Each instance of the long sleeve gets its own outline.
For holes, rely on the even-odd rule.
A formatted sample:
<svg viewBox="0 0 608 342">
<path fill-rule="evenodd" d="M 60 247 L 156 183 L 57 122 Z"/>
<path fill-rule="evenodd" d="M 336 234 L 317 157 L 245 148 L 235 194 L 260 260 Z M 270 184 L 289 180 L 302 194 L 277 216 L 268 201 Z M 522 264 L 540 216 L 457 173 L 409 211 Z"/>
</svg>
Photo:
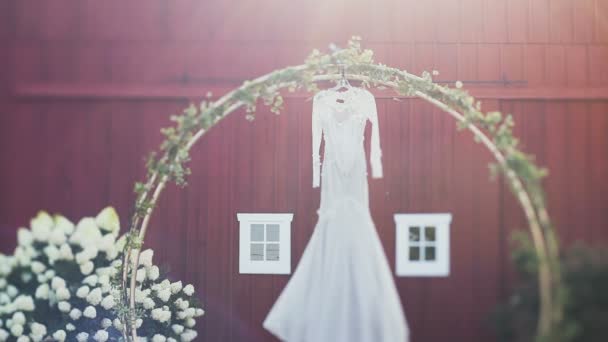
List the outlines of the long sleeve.
<svg viewBox="0 0 608 342">
<path fill-rule="evenodd" d="M 369 99 L 365 102 L 366 104 L 365 108 L 370 121 L 372 125 L 371 140 L 370 162 L 372 171 L 372 178 L 383 178 L 383 171 L 381 159 L 382 154 L 380 145 L 379 128 L 377 110 L 375 98 L 371 92 L 368 92 Z"/>
<path fill-rule="evenodd" d="M 320 183 L 320 169 L 321 165 L 319 152 L 321 143 L 322 135 L 322 130 L 320 118 L 320 103 L 316 96 L 313 99 L 312 122 L 312 150 L 313 172 L 313 188 L 319 187 Z"/>
</svg>

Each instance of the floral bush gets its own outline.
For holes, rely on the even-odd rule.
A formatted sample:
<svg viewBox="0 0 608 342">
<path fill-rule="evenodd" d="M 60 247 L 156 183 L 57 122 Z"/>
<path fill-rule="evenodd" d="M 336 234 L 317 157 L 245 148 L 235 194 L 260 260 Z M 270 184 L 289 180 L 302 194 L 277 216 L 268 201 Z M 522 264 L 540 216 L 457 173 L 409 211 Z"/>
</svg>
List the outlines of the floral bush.
<svg viewBox="0 0 608 342">
<path fill-rule="evenodd" d="M 112 286 L 113 280 L 120 270 L 125 237 L 118 238 L 120 227 L 118 216 L 113 208 L 109 207 L 101 211 L 97 217 L 85 217 L 75 225 L 63 216 L 52 216 L 42 211 L 31 221 L 30 228 L 18 229 L 18 244 L 13 255 L 0 255 L 0 341 L 100 341 L 122 341 L 124 327 L 118 317 L 118 290 Z M 135 324 L 142 341 L 162 342 L 193 341 L 197 335 L 195 318 L 204 314 L 194 295 L 194 287 L 180 282 L 170 282 L 152 262 L 154 252 L 148 248 L 140 254 L 140 264 L 137 274 L 136 306 L 139 316 Z"/>
</svg>

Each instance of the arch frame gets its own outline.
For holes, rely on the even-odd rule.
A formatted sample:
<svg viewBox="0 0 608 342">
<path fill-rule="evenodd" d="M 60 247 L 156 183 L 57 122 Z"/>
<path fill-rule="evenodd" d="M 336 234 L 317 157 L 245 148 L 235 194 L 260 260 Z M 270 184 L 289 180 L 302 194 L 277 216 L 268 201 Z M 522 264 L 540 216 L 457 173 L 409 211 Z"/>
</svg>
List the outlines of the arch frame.
<svg viewBox="0 0 608 342">
<path fill-rule="evenodd" d="M 176 126 L 162 129 L 165 139 L 160 148 L 160 154 L 150 153 L 147 164 L 148 173 L 144 182 L 135 184 L 136 199 L 124 248 L 121 271 L 114 281 L 121 293 L 116 310 L 124 326 L 123 333 L 125 340 L 138 341 L 135 323 L 138 316 L 138 309 L 135 302 L 136 276 L 140 254 L 154 208 L 167 183 L 172 182 L 186 187 L 186 178 L 190 171 L 185 165 L 189 160 L 189 152 L 208 131 L 222 119 L 239 108 L 245 105 L 248 120 L 253 120 L 257 102 L 260 98 L 278 115 L 284 103 L 279 90 L 286 88 L 291 92 L 301 88 L 313 93 L 318 91 L 317 82 L 337 80 L 344 76 L 349 80 L 358 81 L 365 87 L 388 88 L 395 90 L 400 95 L 417 97 L 441 109 L 456 121 L 459 129 L 469 130 L 476 141 L 486 147 L 496 161 L 491 165 L 491 171 L 502 174 L 519 203 L 525 215 L 538 263 L 538 287 L 540 303 L 536 335 L 538 341 L 552 338 L 563 317 L 562 285 L 559 262 L 559 249 L 557 237 L 547 211 L 542 181 L 547 171 L 536 166 L 533 156 L 524 153 L 518 146 L 518 141 L 512 134 L 513 120 L 510 115 L 503 116 L 499 111 L 482 112 L 480 103 L 463 90 L 461 82 L 456 82 L 455 87 L 434 83 L 432 77 L 436 72 L 424 72 L 419 76 L 373 61 L 373 51 L 361 48 L 360 37 L 353 36 L 342 50 L 330 44 L 331 52 L 326 54 L 314 49 L 303 64 L 279 69 L 244 83 L 215 101 L 204 100 L 199 106 L 191 105 L 180 115 L 171 116 Z"/>
</svg>

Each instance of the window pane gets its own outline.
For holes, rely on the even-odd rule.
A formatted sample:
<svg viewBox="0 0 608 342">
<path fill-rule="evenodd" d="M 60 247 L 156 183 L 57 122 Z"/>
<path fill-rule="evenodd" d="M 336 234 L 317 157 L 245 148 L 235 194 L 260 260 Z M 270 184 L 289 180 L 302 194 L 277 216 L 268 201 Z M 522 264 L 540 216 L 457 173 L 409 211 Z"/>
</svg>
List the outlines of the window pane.
<svg viewBox="0 0 608 342">
<path fill-rule="evenodd" d="M 434 261 L 435 259 L 435 247 L 425 247 L 425 260 L 430 261 Z"/>
<path fill-rule="evenodd" d="M 259 261 L 264 260 L 264 244 L 255 243 L 251 243 L 251 260 L 255 261 Z"/>
<path fill-rule="evenodd" d="M 435 241 L 436 239 L 436 228 L 432 226 L 426 226 L 424 232 L 426 242 L 427 241 Z"/>
<path fill-rule="evenodd" d="M 251 241 L 264 241 L 264 225 L 262 224 L 252 224 L 251 227 Z"/>
<path fill-rule="evenodd" d="M 416 260 L 420 260 L 420 247 L 410 247 L 409 250 L 409 260 L 416 261 Z"/>
<path fill-rule="evenodd" d="M 412 241 L 419 241 L 420 239 L 420 227 L 416 226 L 412 227 L 409 227 L 409 240 Z"/>
<path fill-rule="evenodd" d="M 280 233 L 279 224 L 267 224 L 266 227 L 266 241 L 274 241 L 278 242 L 279 241 Z"/>
<path fill-rule="evenodd" d="M 279 244 L 267 244 L 266 247 L 266 260 L 269 261 L 278 261 L 279 259 Z"/>
</svg>

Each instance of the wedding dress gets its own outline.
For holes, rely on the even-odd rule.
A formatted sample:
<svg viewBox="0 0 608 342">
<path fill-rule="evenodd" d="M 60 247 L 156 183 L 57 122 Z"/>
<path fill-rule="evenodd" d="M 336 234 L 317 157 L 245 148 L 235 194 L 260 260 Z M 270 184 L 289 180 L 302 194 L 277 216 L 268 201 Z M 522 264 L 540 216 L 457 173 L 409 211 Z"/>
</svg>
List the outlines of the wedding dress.
<svg viewBox="0 0 608 342">
<path fill-rule="evenodd" d="M 321 179 L 321 198 L 317 224 L 297 268 L 265 319 L 263 326 L 284 342 L 399 342 L 408 341 L 409 331 L 387 260 L 370 214 L 368 196 L 367 169 L 364 146 L 364 132 L 367 119 L 372 123 L 371 142 L 371 166 L 373 178 L 382 178 L 382 168 L 376 105 L 374 97 L 370 92 L 362 88 L 350 87 L 346 92 L 340 92 L 329 89 L 320 91 L 314 96 L 312 117 L 313 131 L 313 187 L 319 187 L 319 170 L 321 166 L 319 152 L 322 136 L 325 140 L 325 151 Z M 337 98 L 343 98 L 343 102 L 337 102 Z"/>
</svg>

